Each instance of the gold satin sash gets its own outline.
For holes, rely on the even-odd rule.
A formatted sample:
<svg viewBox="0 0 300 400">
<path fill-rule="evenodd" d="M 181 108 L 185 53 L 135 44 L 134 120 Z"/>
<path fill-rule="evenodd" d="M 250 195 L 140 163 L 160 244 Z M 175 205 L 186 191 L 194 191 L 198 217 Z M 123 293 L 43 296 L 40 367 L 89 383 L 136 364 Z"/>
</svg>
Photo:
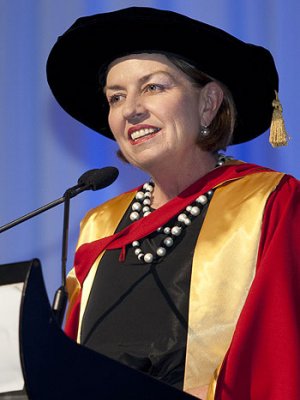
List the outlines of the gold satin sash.
<svg viewBox="0 0 300 400">
<path fill-rule="evenodd" d="M 272 172 L 252 174 L 239 179 L 223 183 L 217 188 L 212 199 L 197 242 L 194 255 L 190 290 L 189 321 L 185 373 L 184 389 L 189 389 L 209 384 L 215 371 L 222 361 L 229 346 L 237 321 L 242 309 L 256 271 L 256 263 L 263 215 L 266 202 L 269 196 L 275 189 L 284 174 Z"/>
<path fill-rule="evenodd" d="M 82 221 L 80 229 L 80 236 L 77 248 L 84 243 L 91 242 L 98 239 L 112 235 L 115 231 L 129 205 L 135 196 L 135 192 L 129 192 L 116 197 L 94 209 L 91 210 Z M 83 286 L 80 310 L 78 335 L 77 336 L 77 342 L 80 343 L 80 336 L 82 320 L 87 304 L 96 272 L 100 261 L 104 253 L 103 251 L 97 258 L 93 264 L 84 282 Z"/>
</svg>

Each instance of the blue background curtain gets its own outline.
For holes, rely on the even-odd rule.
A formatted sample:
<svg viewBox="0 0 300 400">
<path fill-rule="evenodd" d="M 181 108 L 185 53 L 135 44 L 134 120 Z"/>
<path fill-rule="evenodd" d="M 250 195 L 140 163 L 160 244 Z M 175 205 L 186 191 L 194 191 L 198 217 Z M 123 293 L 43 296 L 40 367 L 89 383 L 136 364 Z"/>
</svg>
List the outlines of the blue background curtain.
<svg viewBox="0 0 300 400">
<path fill-rule="evenodd" d="M 72 119 L 55 102 L 46 81 L 45 66 L 49 51 L 59 35 L 63 32 L 80 16 L 109 11 L 130 6 L 148 6 L 177 11 L 224 29 L 243 40 L 267 47 L 274 56 L 280 76 L 280 98 L 283 105 L 287 130 L 292 138 L 288 147 L 274 149 L 269 145 L 267 133 L 251 142 L 229 148 L 227 153 L 243 160 L 260 164 L 300 177 L 299 163 L 300 137 L 299 133 L 300 115 L 298 96 L 300 92 L 300 23 L 300 0 L 147 0 L 142 1 L 112 0 L 0 0 L 0 191 L 0 226 L 63 195 L 65 189 L 76 184 L 78 177 L 87 170 L 112 165 L 120 169 L 119 179 L 110 187 L 98 192 L 88 192 L 71 201 L 69 240 L 68 269 L 72 264 L 80 220 L 88 209 L 125 190 L 136 186 L 146 179 L 145 175 L 118 160 L 115 154 L 116 148 L 115 143 L 98 135 Z M 63 217 L 63 206 L 61 205 L 0 235 L 0 264 L 37 258 L 42 262 L 45 281 L 51 299 L 55 290 L 60 284 L 61 248 Z M 101 40 L 109 40 L 112 30 Z M 253 116 L 255 119 L 255 105 L 253 105 Z M 198 46 L 201 52 L 201 42 Z"/>
</svg>

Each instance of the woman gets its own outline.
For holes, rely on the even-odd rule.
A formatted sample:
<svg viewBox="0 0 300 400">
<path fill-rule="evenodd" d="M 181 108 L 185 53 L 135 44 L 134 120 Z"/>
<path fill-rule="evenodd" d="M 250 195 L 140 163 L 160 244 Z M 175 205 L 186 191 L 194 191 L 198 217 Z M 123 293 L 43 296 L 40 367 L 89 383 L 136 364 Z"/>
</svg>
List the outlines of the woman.
<svg viewBox="0 0 300 400">
<path fill-rule="evenodd" d="M 272 123 L 271 138 L 273 145 L 287 144 L 278 101 L 278 77 L 272 57 L 266 49 L 242 42 L 221 30 L 172 12 L 135 7 L 110 13 L 81 18 L 61 37 L 51 51 L 47 64 L 48 81 L 57 100 L 69 114 L 96 131 L 117 141 L 123 159 L 148 173 L 151 178 L 145 185 L 117 197 L 89 212 L 82 222 L 74 268 L 69 275 L 70 310 L 65 331 L 86 346 L 203 399 L 298 399 L 300 395 L 297 372 L 300 366 L 299 335 L 299 284 L 300 266 L 296 251 L 299 247 L 300 185 L 295 178 L 262 167 L 233 160 L 220 154 L 229 144 L 247 141 L 265 132 Z M 109 29 L 115 33 L 109 42 L 101 40 Z"/>
</svg>

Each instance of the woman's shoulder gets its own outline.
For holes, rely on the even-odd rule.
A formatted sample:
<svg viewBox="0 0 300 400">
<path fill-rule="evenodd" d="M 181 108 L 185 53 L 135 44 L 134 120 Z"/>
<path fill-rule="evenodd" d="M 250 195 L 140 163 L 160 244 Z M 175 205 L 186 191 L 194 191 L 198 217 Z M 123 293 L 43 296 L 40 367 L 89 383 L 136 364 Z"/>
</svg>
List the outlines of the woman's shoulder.
<svg viewBox="0 0 300 400">
<path fill-rule="evenodd" d="M 131 202 L 134 197 L 136 191 L 134 190 L 129 192 L 123 193 L 111 199 L 96 207 L 89 210 L 81 221 L 80 226 L 79 240 L 78 241 L 77 247 L 84 243 L 90 242 L 113 233 L 118 225 Z"/>
<path fill-rule="evenodd" d="M 114 213 L 118 210 L 122 209 L 126 209 L 131 202 L 136 192 L 136 188 L 132 190 L 128 191 L 120 194 L 91 209 L 87 212 L 82 221 L 83 224 L 89 220 L 100 218 L 106 213 Z"/>
<path fill-rule="evenodd" d="M 251 163 L 234 159 L 227 164 L 236 170 L 237 174 L 241 174 L 241 176 L 248 176 L 254 174 L 258 174 L 261 179 L 265 179 L 266 176 L 281 176 L 282 180 L 282 183 L 288 184 L 287 183 L 295 185 L 296 187 L 300 185 L 300 180 L 293 176 L 283 171 L 276 170 L 269 167 L 253 163 Z"/>
</svg>

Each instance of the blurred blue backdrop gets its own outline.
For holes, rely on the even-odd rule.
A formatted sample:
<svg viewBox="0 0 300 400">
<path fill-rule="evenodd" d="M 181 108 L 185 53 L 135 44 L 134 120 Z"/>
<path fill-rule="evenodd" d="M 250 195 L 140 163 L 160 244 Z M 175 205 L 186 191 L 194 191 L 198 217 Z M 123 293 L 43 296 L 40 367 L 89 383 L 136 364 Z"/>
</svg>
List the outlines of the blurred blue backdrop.
<svg viewBox="0 0 300 400">
<path fill-rule="evenodd" d="M 81 174 L 89 169 L 112 165 L 119 167 L 120 175 L 117 181 L 110 187 L 98 192 L 88 192 L 72 200 L 71 207 L 69 239 L 68 269 L 72 264 L 80 220 L 88 209 L 125 190 L 136 186 L 146 179 L 145 175 L 118 160 L 115 154 L 116 144 L 98 135 L 72 119 L 58 106 L 51 93 L 46 81 L 45 66 L 48 54 L 57 37 L 62 33 L 80 16 L 109 11 L 130 6 L 149 6 L 177 11 L 226 30 L 243 40 L 267 47 L 274 56 L 280 76 L 280 99 L 283 105 L 287 129 L 292 139 L 287 147 L 274 149 L 268 144 L 268 132 L 250 143 L 230 147 L 226 153 L 237 158 L 267 166 L 300 177 L 298 154 L 300 150 L 300 114 L 298 96 L 300 92 L 300 23 L 300 0 L 142 0 L 138 1 L 118 0 L 0 0 L 0 185 L 1 189 L 0 210 L 0 226 L 63 195 L 66 188 L 74 185 Z M 14 262 L 39 257 L 42 263 L 45 281 L 51 300 L 55 290 L 60 284 L 61 248 L 63 216 L 63 206 L 61 205 L 0 235 L 0 263 Z M 109 33 L 102 40 L 109 40 Z M 201 52 L 201 43 L 196 44 Z"/>
</svg>

